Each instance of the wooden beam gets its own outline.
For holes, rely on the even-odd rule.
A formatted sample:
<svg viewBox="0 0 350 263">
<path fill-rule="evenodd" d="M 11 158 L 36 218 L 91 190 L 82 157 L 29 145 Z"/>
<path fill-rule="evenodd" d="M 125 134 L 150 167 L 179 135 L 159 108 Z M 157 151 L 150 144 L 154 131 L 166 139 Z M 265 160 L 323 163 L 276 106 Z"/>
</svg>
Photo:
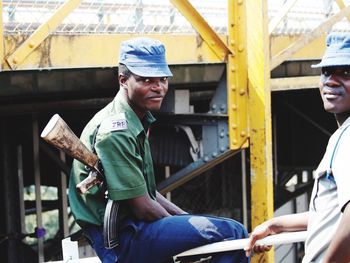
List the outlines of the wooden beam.
<svg viewBox="0 0 350 263">
<path fill-rule="evenodd" d="M 276 55 L 271 59 L 270 69 L 272 70 L 286 60 L 292 57 L 293 53 L 294 54 L 317 38 L 321 36 L 331 28 L 334 24 L 342 19 L 342 18 L 350 13 L 350 5 L 331 17 L 315 29 L 310 33 L 304 34 L 296 41 Z"/>
</svg>

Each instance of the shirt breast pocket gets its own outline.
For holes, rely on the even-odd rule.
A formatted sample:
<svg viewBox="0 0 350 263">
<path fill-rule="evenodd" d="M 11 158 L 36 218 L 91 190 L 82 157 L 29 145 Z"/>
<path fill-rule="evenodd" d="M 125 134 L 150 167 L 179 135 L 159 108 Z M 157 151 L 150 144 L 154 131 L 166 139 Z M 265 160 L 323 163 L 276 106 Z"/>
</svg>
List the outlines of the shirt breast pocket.
<svg viewBox="0 0 350 263">
<path fill-rule="evenodd" d="M 316 193 L 313 199 L 314 210 L 318 212 L 332 210 L 338 207 L 337 186 L 335 182 L 335 181 L 329 179 L 324 176 L 317 178 L 317 188 Z"/>
</svg>

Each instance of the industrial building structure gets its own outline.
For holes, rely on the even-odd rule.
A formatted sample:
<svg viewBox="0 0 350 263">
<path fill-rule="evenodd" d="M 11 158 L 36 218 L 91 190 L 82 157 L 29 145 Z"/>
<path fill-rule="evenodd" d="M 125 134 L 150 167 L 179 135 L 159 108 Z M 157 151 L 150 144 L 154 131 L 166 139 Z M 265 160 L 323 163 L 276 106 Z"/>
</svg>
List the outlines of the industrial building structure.
<svg viewBox="0 0 350 263">
<path fill-rule="evenodd" d="M 170 81 L 169 92 L 160 112 L 155 113 L 157 121 L 150 134 L 150 138 L 159 191 L 189 212 L 228 216 L 244 223 L 249 230 L 273 215 L 275 210 L 287 204 L 289 213 L 306 209 L 313 180 L 313 172 L 322 156 L 329 137 L 336 127 L 333 116 L 324 112 L 317 90 L 319 71 L 309 67 L 321 58 L 325 47 L 325 35 L 331 31 L 349 31 L 350 1 L 337 0 L 311 1 L 291 0 L 172 0 L 168 1 L 144 0 L 0 0 L 0 102 L 1 125 L 0 134 L 0 186 L 2 197 L 0 219 L 0 262 L 41 262 L 60 259 L 61 238 L 72 235 L 79 240 L 78 229 L 72 220 L 66 194 L 71 158 L 53 148 L 40 139 L 40 132 L 53 114 L 58 113 L 78 136 L 88 120 L 101 108 L 112 100 L 118 89 L 117 72 L 119 45 L 122 40 L 137 36 L 149 36 L 160 40 L 166 45 L 168 62 L 174 75 Z M 253 262 L 298 262 L 302 256 L 302 243 L 289 249 L 254 256 Z M 52 224 L 52 217 L 56 218 L 57 225 Z"/>
</svg>

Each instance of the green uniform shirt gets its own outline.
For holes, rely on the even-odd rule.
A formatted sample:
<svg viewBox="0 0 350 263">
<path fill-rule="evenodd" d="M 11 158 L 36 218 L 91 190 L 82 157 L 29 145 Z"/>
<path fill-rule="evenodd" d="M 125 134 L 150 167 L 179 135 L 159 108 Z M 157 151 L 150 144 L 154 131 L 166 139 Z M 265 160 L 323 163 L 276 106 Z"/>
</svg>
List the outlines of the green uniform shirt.
<svg viewBox="0 0 350 263">
<path fill-rule="evenodd" d="M 101 161 L 107 183 L 108 197 L 113 200 L 123 200 L 141 196 L 147 193 L 154 199 L 156 195 L 156 188 L 154 176 L 153 165 L 150 150 L 149 142 L 146 134 L 151 123 L 155 120 L 151 113 L 147 112 L 142 123 L 119 92 L 113 101 L 95 115 L 90 121 L 84 129 L 81 136 L 81 141 L 90 149 L 92 149 L 93 139 L 96 129 L 99 125 L 95 143 L 95 150 Z M 95 186 L 88 191 L 85 195 L 80 195 L 75 188 L 76 184 L 80 182 L 88 176 L 88 171 L 81 162 L 74 160 L 73 162 L 69 185 L 69 196 L 70 206 L 74 216 L 79 225 L 83 225 L 87 223 L 98 225 L 102 225 L 106 203 L 105 192 L 105 187 Z"/>
</svg>

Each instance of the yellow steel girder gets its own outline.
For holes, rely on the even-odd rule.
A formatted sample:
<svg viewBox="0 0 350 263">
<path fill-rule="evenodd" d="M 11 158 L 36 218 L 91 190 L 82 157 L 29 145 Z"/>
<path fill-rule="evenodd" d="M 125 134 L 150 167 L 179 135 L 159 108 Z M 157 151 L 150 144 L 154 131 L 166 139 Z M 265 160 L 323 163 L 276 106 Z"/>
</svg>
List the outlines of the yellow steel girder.
<svg viewBox="0 0 350 263">
<path fill-rule="evenodd" d="M 3 16 L 2 0 L 0 0 L 0 71 L 2 71 L 2 66 L 4 59 L 4 43 L 3 26 Z"/>
<path fill-rule="evenodd" d="M 302 35 L 298 40 L 294 42 L 289 46 L 285 49 L 271 58 L 271 63 L 270 67 L 271 71 L 286 60 L 292 58 L 290 57 L 302 48 L 311 43 L 311 42 L 325 34 L 335 23 L 339 21 L 345 16 L 350 13 L 350 6 L 347 6 L 324 22 L 314 29 L 311 33 Z"/>
<path fill-rule="evenodd" d="M 271 34 L 283 19 L 298 0 L 288 0 L 283 6 L 283 7 L 278 13 L 274 18 L 273 16 L 273 18 L 269 24 L 269 35 L 271 35 Z"/>
<path fill-rule="evenodd" d="M 54 31 L 59 24 L 64 20 L 64 18 L 80 4 L 81 0 L 67 0 L 48 20 L 37 29 L 35 31 L 27 40 L 22 44 L 7 58 L 7 62 L 12 69 L 16 69 L 21 62 L 34 50 L 48 37 L 50 33 Z"/>
<path fill-rule="evenodd" d="M 229 54 L 227 64 L 227 86 L 228 102 L 227 106 L 229 118 L 228 129 L 229 127 L 230 143 L 230 149 L 238 149 L 243 147 L 247 147 L 248 130 L 247 115 L 247 99 L 248 95 L 247 90 L 247 61 L 246 36 L 245 1 L 228 0 L 228 36 L 229 36 L 228 40 L 229 46 L 233 53 Z"/>
<path fill-rule="evenodd" d="M 225 61 L 228 54 L 234 52 L 230 48 L 226 46 L 225 42 L 223 42 L 213 29 L 212 29 L 206 21 L 191 4 L 188 0 L 169 0 L 181 13 L 191 24 L 193 27 L 201 36 L 218 57 L 220 60 Z"/>
<path fill-rule="evenodd" d="M 16 70 L 51 68 L 74 68 L 95 67 L 116 66 L 120 41 L 128 39 L 134 35 L 127 34 L 92 34 L 90 35 L 53 35 L 48 37 L 19 64 L 16 66 Z M 147 36 L 159 39 L 165 44 L 167 51 L 167 59 L 170 64 L 195 63 L 224 63 L 214 52 L 207 43 L 203 41 L 195 35 L 173 35 L 147 34 Z M 300 49 L 289 58 L 293 59 L 321 59 L 325 46 L 324 35 Z M 270 37 L 271 55 L 273 56 L 277 54 L 297 40 L 301 36 L 290 36 L 282 35 Z M 3 40 L 4 44 L 4 56 L 6 57 L 13 53 L 18 46 L 25 40 L 25 36 L 21 35 L 5 35 Z M 3 60 L 1 65 L 3 70 L 7 70 L 11 69 L 7 63 Z M 228 41 L 226 35 L 218 35 L 224 42 Z"/>
<path fill-rule="evenodd" d="M 338 5 L 341 10 L 345 8 L 346 6 L 343 0 L 336 0 L 337 5 Z M 350 20 L 350 14 L 348 14 L 350 13 L 346 14 L 346 16 L 349 22 Z"/>
<path fill-rule="evenodd" d="M 252 228 L 265 221 L 273 217 L 273 185 L 272 162 L 272 141 L 271 118 L 271 103 L 269 83 L 270 78 L 269 55 L 269 44 L 267 16 L 267 0 L 246 0 L 247 28 L 254 28 L 254 30 L 247 30 L 248 69 L 249 105 L 250 150 L 251 170 L 251 212 Z M 274 262 L 274 255 L 272 250 L 268 253 L 253 256 L 253 262 Z"/>
<path fill-rule="evenodd" d="M 230 149 L 238 149 L 249 146 L 246 144 L 248 136 L 247 125 L 247 77 L 246 62 L 245 33 L 246 29 L 244 16 L 245 12 L 244 7 L 244 1 L 228 1 L 229 24 L 228 45 L 225 44 L 203 18 L 187 0 L 170 0 L 187 19 L 204 40 L 218 57 L 223 61 L 227 59 L 227 92 L 228 96 L 227 107 L 229 118 Z"/>
<path fill-rule="evenodd" d="M 99 67 L 112 67 L 117 65 L 118 59 L 120 42 L 129 39 L 134 35 L 122 34 L 108 34 L 102 35 L 92 34 L 90 35 L 81 35 L 77 36 L 71 35 L 53 35 L 46 38 L 43 43 L 30 53 L 21 63 L 17 65 L 16 70 L 37 69 L 50 68 L 54 69 L 61 68 L 76 68 Z M 147 37 L 155 38 L 161 41 L 165 44 L 167 51 L 167 61 L 171 64 L 206 63 L 218 63 L 222 62 L 216 55 L 206 42 L 202 41 L 195 35 L 173 35 L 147 34 Z M 10 55 L 23 40 L 23 36 L 20 35 L 16 36 L 5 36 L 5 53 Z M 7 64 L 3 64 L 5 71 L 10 69 Z M 222 41 L 226 41 L 226 36 L 220 36 Z"/>
</svg>

